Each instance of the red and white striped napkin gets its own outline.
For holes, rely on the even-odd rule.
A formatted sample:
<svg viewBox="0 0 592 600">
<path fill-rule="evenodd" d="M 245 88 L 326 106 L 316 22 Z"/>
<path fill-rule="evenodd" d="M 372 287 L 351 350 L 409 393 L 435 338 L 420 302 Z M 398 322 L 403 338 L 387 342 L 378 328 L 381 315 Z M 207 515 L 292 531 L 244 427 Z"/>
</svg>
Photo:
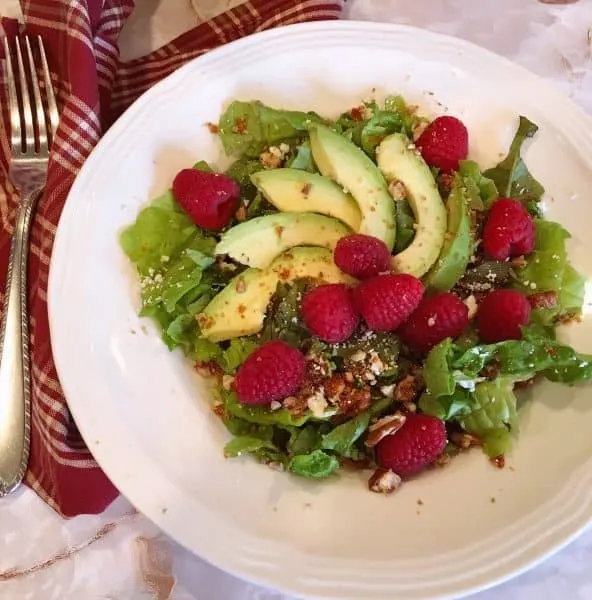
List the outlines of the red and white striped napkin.
<svg viewBox="0 0 592 600">
<path fill-rule="evenodd" d="M 124 63 L 119 60 L 118 37 L 125 21 L 133 9 L 133 0 L 30 0 L 22 2 L 26 33 L 42 35 L 46 45 L 62 112 L 49 166 L 47 187 L 39 205 L 32 234 L 29 268 L 29 299 L 32 364 L 32 447 L 26 483 L 57 512 L 67 517 L 85 513 L 100 513 L 119 493 L 100 469 L 83 442 L 71 417 L 58 380 L 51 352 L 47 310 L 47 284 L 50 259 L 57 225 L 69 190 L 79 170 L 105 130 L 138 96 L 186 62 L 218 46 L 247 35 L 270 28 L 298 22 L 333 19 L 340 17 L 342 1 L 335 0 L 251 0 L 198 26 L 160 49 L 144 57 Z M 4 285 L 11 237 L 19 198 L 7 176 L 8 155 L 6 98 L 1 101 L 4 125 L 0 132 L 0 311 L 3 304 Z M 14 20 L 0 19 L 0 34 L 14 36 L 20 27 Z"/>
</svg>

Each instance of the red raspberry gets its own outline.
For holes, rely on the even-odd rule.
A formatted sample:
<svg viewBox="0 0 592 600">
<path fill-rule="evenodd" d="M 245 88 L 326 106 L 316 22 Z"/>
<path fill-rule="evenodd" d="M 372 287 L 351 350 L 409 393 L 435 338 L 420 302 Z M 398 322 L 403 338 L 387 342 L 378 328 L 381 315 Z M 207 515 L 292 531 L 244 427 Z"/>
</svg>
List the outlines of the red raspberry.
<svg viewBox="0 0 592 600">
<path fill-rule="evenodd" d="M 240 185 L 232 179 L 222 174 L 205 172 L 195 169 L 183 169 L 175 177 L 172 187 L 174 197 L 195 224 L 202 228 L 210 230 L 221 230 L 228 224 L 236 211 L 240 195 Z"/>
<path fill-rule="evenodd" d="M 239 401 L 244 404 L 255 405 L 264 405 L 282 399 L 295 393 L 303 382 L 306 368 L 306 360 L 302 353 L 280 340 L 274 340 L 264 344 L 252 353 L 247 358 L 239 368 L 234 381 L 234 385 Z"/>
<path fill-rule="evenodd" d="M 492 206 L 487 216 L 483 231 L 483 250 L 485 254 L 496 260 L 505 260 L 509 258 L 531 253 L 535 246 L 535 229 L 533 219 L 520 201 L 506 198 L 500 198 Z"/>
<path fill-rule="evenodd" d="M 519 340 L 522 336 L 520 326 L 525 325 L 529 322 L 531 311 L 531 306 L 527 297 L 519 291 L 505 289 L 492 291 L 484 298 L 479 307 L 476 319 L 477 327 L 481 339 L 488 344 L 512 339 Z"/>
<path fill-rule="evenodd" d="M 360 317 L 353 304 L 352 291 L 344 284 L 327 284 L 314 288 L 304 296 L 301 307 L 301 312 L 304 322 L 309 330 L 323 341 L 330 343 L 340 343 L 346 340 L 353 334 L 359 323 Z"/>
<path fill-rule="evenodd" d="M 455 338 L 461 334 L 469 322 L 467 306 L 453 294 L 448 292 L 443 292 L 424 298 L 399 331 L 398 335 L 407 346 L 421 353 L 426 353 L 434 346 L 448 337 Z"/>
<path fill-rule="evenodd" d="M 354 304 L 362 315 L 369 328 L 376 331 L 392 331 L 396 329 L 405 321 L 418 305 L 424 292 L 424 287 L 421 281 L 407 273 L 381 275 L 365 280 L 356 287 L 353 292 Z"/>
<path fill-rule="evenodd" d="M 447 442 L 447 436 L 444 422 L 432 416 L 424 414 L 412 414 L 406 414 L 406 420 L 403 426 L 396 432 L 383 438 L 376 446 L 376 458 L 379 465 L 387 469 L 391 469 L 402 478 L 410 477 L 436 460 L 444 450 Z"/>
<path fill-rule="evenodd" d="M 468 132 L 464 124 L 456 118 L 451 116 L 440 116 L 430 123 L 420 136 L 415 143 L 420 150 L 423 158 L 429 166 L 439 168 L 442 173 L 448 173 L 458 170 L 460 160 L 466 159 L 468 155 Z"/>
<path fill-rule="evenodd" d="M 334 262 L 342 271 L 358 279 L 365 279 L 391 270 L 391 255 L 389 249 L 383 241 L 371 236 L 360 234 L 353 234 L 340 239 L 336 245 L 334 253 Z"/>
</svg>

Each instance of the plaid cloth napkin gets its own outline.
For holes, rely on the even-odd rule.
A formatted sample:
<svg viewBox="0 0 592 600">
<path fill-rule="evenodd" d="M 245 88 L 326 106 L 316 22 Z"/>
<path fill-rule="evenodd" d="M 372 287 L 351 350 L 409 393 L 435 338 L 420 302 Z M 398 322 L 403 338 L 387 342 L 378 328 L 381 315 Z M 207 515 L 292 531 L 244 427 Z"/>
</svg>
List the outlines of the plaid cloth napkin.
<svg viewBox="0 0 592 600">
<path fill-rule="evenodd" d="M 32 433 L 30 462 L 26 482 L 37 494 L 61 515 L 69 517 L 84 513 L 100 513 L 119 493 L 100 469 L 82 440 L 68 410 L 57 376 L 51 353 L 47 309 L 47 285 L 50 260 L 56 229 L 65 200 L 77 173 L 107 127 L 138 97 L 155 83 L 189 60 L 225 43 L 261 30 L 298 22 L 339 18 L 342 4 L 341 0 L 251 0 L 198 26 L 162 48 L 142 58 L 125 63 L 119 60 L 117 40 L 125 20 L 133 10 L 133 0 L 29 0 L 22 2 L 26 32 L 42 35 L 46 45 L 62 112 L 49 167 L 47 187 L 39 205 L 32 234 L 29 270 L 29 299 L 32 364 Z M 0 133 L 0 311 L 3 305 L 3 297 L 10 242 L 19 198 L 7 176 L 8 145 L 6 100 L 2 103 L 4 126 Z M 0 18 L 0 35 L 14 36 L 20 26 L 14 21 Z"/>
</svg>

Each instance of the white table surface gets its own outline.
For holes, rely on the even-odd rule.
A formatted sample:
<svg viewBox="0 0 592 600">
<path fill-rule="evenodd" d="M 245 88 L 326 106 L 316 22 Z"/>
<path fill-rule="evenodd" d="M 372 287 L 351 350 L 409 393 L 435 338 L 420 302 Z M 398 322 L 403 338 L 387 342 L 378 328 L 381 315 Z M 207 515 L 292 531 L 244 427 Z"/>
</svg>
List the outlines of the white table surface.
<svg viewBox="0 0 592 600">
<path fill-rule="evenodd" d="M 292 600 L 284 595 L 247 584 L 208 565 L 173 542 L 121 497 L 101 516 L 83 516 L 67 521 L 60 519 L 29 490 L 22 488 L 8 499 L 0 500 L 0 599 L 5 600 Z M 583 0 L 567 6 L 543 4 L 535 0 L 423 0 L 414 4 L 408 0 L 348 0 L 346 12 L 348 18 L 406 23 L 465 38 L 506 56 L 551 80 L 588 111 L 592 111 L 592 48 L 589 31 L 592 26 L 592 0 Z M 564 600 L 592 599 L 592 530 L 546 562 L 514 580 L 471 597 L 475 600 Z M 241 0 L 138 0 L 136 11 L 127 25 L 121 44 L 123 57 L 138 56 L 166 42 L 194 24 Z M 0 15 L 18 16 L 18 0 L 0 0 Z"/>
</svg>

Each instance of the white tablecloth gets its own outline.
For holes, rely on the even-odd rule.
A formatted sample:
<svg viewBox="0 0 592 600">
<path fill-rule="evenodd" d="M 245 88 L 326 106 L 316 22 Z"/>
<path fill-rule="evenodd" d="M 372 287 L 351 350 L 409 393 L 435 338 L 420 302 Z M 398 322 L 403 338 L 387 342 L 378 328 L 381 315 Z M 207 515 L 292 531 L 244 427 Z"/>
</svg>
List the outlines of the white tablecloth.
<svg viewBox="0 0 592 600">
<path fill-rule="evenodd" d="M 7 499 L 0 500 L 0 599 L 13 600 L 291 600 L 279 593 L 261 589 L 223 573 L 190 554 L 169 539 L 144 517 L 136 513 L 125 499 L 120 498 L 101 516 L 89 516 L 63 521 L 27 489 L 23 488 Z M 346 10 L 348 18 L 406 23 L 465 38 L 506 56 L 554 82 L 588 111 L 592 111 L 592 49 L 590 38 L 592 23 L 592 0 L 584 0 L 565 6 L 539 3 L 535 0 L 422 0 L 414 4 L 408 0 L 349 0 Z M 506 584 L 474 596 L 474 600 L 513 600 L 592 599 L 592 535 L 591 531 L 542 565 Z M 122 41 L 123 57 L 139 56 L 165 42 L 202 20 L 241 0 L 138 0 L 136 11 L 127 26 Z M 6 16 L 18 15 L 18 1 L 0 0 L 0 13 Z"/>
</svg>

